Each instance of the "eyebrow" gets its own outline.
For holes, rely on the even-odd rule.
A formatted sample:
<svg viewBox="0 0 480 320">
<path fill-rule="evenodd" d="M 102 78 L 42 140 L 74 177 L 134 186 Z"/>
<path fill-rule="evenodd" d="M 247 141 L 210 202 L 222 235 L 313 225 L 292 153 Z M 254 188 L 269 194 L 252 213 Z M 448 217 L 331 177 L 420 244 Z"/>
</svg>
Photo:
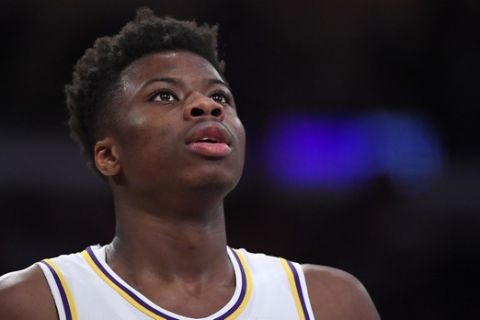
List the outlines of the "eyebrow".
<svg viewBox="0 0 480 320">
<path fill-rule="evenodd" d="M 173 84 L 180 85 L 181 83 L 178 79 L 169 77 L 162 77 L 160 78 L 153 78 L 145 82 L 142 86 L 143 87 L 145 87 L 155 82 L 165 82 Z"/>
<path fill-rule="evenodd" d="M 162 77 L 158 78 L 153 78 L 149 80 L 142 85 L 142 89 L 143 88 L 155 82 L 164 82 L 176 85 L 181 85 L 183 84 L 181 80 L 176 78 L 168 77 Z M 217 84 L 221 85 L 225 87 L 230 91 L 231 91 L 230 85 L 225 81 L 220 79 L 212 78 L 207 80 L 209 84 Z"/>
<path fill-rule="evenodd" d="M 219 84 L 224 86 L 230 90 L 231 92 L 231 88 L 229 84 L 225 80 L 217 79 L 210 79 L 207 81 L 211 84 Z"/>
</svg>

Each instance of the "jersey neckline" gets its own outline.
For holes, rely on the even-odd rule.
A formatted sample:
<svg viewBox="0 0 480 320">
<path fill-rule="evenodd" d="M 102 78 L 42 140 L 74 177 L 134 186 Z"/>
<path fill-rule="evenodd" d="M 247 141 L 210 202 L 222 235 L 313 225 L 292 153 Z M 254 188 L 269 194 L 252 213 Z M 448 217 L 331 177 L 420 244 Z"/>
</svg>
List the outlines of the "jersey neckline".
<svg viewBox="0 0 480 320">
<path fill-rule="evenodd" d="M 133 306 L 140 311 L 153 319 L 162 320 L 232 320 L 237 318 L 245 308 L 251 296 L 252 286 L 251 274 L 242 252 L 231 248 L 227 246 L 227 252 L 234 269 L 235 279 L 235 289 L 231 298 L 220 310 L 209 316 L 201 318 L 193 318 L 180 315 L 167 310 L 159 306 L 132 287 L 110 268 L 105 259 L 105 246 L 95 245 L 89 247 L 82 252 L 82 256 L 97 275 Z"/>
</svg>

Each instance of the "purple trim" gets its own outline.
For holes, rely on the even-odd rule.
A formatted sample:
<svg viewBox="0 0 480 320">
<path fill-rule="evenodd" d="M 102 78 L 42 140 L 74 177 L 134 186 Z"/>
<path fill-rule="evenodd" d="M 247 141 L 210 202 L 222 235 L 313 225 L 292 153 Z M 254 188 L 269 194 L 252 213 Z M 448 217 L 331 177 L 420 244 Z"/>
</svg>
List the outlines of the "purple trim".
<svg viewBox="0 0 480 320">
<path fill-rule="evenodd" d="M 236 252 L 230 248 L 228 248 L 235 258 L 239 267 L 241 274 L 241 291 L 239 296 L 237 300 L 233 306 L 221 316 L 214 319 L 215 320 L 220 320 L 224 319 L 229 316 L 236 311 L 243 301 L 245 297 L 247 286 L 249 285 L 246 280 L 246 276 L 245 271 L 241 262 Z"/>
<path fill-rule="evenodd" d="M 44 261 L 40 261 L 40 263 L 44 264 L 49 269 L 53 276 L 57 286 L 63 303 L 65 314 L 67 320 L 72 320 L 72 316 L 69 302 L 68 301 L 65 291 L 61 283 L 61 281 L 58 275 L 54 269 L 46 262 Z"/>
<path fill-rule="evenodd" d="M 117 286 L 125 292 L 134 300 L 148 310 L 154 313 L 159 316 L 163 317 L 167 320 L 179 320 L 169 316 L 155 309 L 146 303 L 139 297 L 109 274 L 107 271 L 98 260 L 90 246 L 86 250 L 90 257 L 98 268 L 100 269 L 103 274 Z"/>
<path fill-rule="evenodd" d="M 290 268 L 293 274 L 297 290 L 305 317 L 306 320 L 310 320 L 309 314 L 307 309 L 306 306 L 300 281 L 299 276 L 295 267 L 291 262 L 287 260 L 288 265 Z"/>
<path fill-rule="evenodd" d="M 179 319 L 169 316 L 158 310 L 146 303 L 138 296 L 133 292 L 118 281 L 107 271 L 99 261 L 96 256 L 92 249 L 92 245 L 86 249 L 86 251 L 95 264 L 106 277 L 138 303 L 145 308 L 155 314 L 162 317 L 166 320 L 179 320 Z M 220 316 L 213 320 L 220 320 L 224 319 L 235 311 L 241 303 L 245 295 L 246 289 L 246 278 L 244 270 L 242 265 L 238 257 L 234 251 L 229 248 L 228 249 L 232 251 L 234 256 L 237 261 L 241 271 L 242 283 L 241 292 L 239 298 L 235 304 L 227 312 Z"/>
</svg>

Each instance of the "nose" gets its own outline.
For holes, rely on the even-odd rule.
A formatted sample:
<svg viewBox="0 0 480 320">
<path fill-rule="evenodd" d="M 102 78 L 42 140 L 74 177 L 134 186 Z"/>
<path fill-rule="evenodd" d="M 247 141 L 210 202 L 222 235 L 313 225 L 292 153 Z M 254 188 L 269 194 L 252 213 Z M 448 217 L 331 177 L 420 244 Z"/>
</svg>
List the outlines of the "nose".
<svg viewBox="0 0 480 320">
<path fill-rule="evenodd" d="M 211 98 L 199 93 L 197 93 L 192 96 L 190 101 L 184 110 L 184 117 L 187 119 L 196 119 L 202 117 L 212 117 L 217 119 L 221 121 L 224 119 L 224 106 Z"/>
</svg>

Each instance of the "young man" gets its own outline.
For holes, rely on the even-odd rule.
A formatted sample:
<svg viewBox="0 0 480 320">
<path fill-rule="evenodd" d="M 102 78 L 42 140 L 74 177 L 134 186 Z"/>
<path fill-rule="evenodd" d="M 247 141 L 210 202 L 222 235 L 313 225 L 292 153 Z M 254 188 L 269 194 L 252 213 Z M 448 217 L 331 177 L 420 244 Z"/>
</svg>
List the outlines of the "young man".
<svg viewBox="0 0 480 320">
<path fill-rule="evenodd" d="M 117 223 L 114 240 L 106 246 L 92 246 L 80 253 L 45 260 L 24 270 L 5 275 L 0 280 L 0 319 L 86 319 L 243 319 L 357 319 L 362 320 L 379 319 L 376 310 L 366 291 L 356 279 L 344 272 L 327 267 L 308 265 L 303 266 L 278 258 L 231 249 L 227 246 L 224 222 L 223 200 L 239 181 L 243 169 L 245 142 L 244 128 L 237 115 L 234 97 L 222 73 L 223 67 L 216 55 L 216 29 L 189 22 L 158 18 L 145 8 L 115 36 L 98 39 L 76 65 L 72 82 L 66 89 L 72 134 L 80 145 L 90 164 L 109 184 L 113 193 Z"/>
</svg>

